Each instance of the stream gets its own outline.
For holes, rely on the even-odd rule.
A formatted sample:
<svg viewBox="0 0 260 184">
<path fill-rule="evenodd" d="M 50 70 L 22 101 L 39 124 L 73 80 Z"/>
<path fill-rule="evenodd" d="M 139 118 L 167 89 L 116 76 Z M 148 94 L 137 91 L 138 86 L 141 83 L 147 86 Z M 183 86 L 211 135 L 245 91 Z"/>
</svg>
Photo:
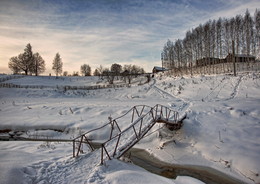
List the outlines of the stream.
<svg viewBox="0 0 260 184">
<path fill-rule="evenodd" d="M 241 184 L 246 183 L 231 176 L 212 168 L 204 166 L 186 165 L 182 165 L 170 164 L 162 161 L 151 155 L 146 151 L 141 149 L 133 148 L 125 154 L 126 157 L 130 157 L 130 159 L 134 164 L 139 166 L 145 169 L 150 172 L 169 178 L 175 179 L 178 176 L 189 176 L 200 180 L 208 184 Z"/>
<path fill-rule="evenodd" d="M 153 156 L 145 150 L 137 148 L 132 148 L 127 152 L 125 153 L 124 157 L 129 158 L 134 164 L 143 168 L 152 173 L 157 174 L 161 176 L 173 179 L 176 179 L 177 176 L 189 176 L 197 179 L 207 184 L 241 184 L 245 183 L 245 182 L 212 168 L 206 166 L 186 165 L 182 165 L 172 164 L 164 162 Z M 36 139 L 38 140 L 22 138 L 21 137 L 14 139 L 7 136 L 0 136 L 0 140 L 11 141 L 40 141 L 63 142 L 69 142 L 72 140 L 63 140 L 59 139 L 55 140 L 45 139 Z M 96 143 L 92 142 L 92 146 L 96 149 L 100 148 L 101 144 L 96 142 Z"/>
</svg>

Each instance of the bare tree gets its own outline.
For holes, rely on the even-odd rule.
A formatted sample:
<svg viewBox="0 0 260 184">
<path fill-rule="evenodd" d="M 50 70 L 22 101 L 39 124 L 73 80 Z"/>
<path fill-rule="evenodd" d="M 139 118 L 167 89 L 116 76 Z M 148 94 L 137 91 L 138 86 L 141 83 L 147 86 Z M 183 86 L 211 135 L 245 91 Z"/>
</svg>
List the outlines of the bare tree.
<svg viewBox="0 0 260 184">
<path fill-rule="evenodd" d="M 251 50 L 252 43 L 253 33 L 253 20 L 247 8 L 244 18 L 244 27 L 243 25 L 244 29 L 245 38 L 246 48 L 246 52 L 244 52 L 248 55 L 250 54 Z"/>
<path fill-rule="evenodd" d="M 13 71 L 14 74 L 18 74 L 19 72 L 23 71 L 23 68 L 20 63 L 21 63 L 19 56 L 18 57 L 16 56 L 11 58 L 10 57 L 10 62 L 8 64 L 9 68 Z"/>
<path fill-rule="evenodd" d="M 210 28 L 210 39 L 211 53 L 211 57 L 215 58 L 214 57 L 216 56 L 215 52 L 216 54 L 216 22 L 214 19 L 211 23 Z"/>
<path fill-rule="evenodd" d="M 172 41 L 168 39 L 165 45 L 164 46 L 162 53 L 163 66 L 164 68 L 168 68 L 170 69 L 175 67 L 174 54 L 174 46 Z"/>
<path fill-rule="evenodd" d="M 114 72 L 116 74 L 114 75 L 119 75 L 120 74 L 122 70 L 122 66 L 119 64 L 115 63 L 111 65 L 111 70 L 110 68 L 111 72 Z"/>
<path fill-rule="evenodd" d="M 256 46 L 258 47 L 257 51 L 259 59 L 260 57 L 260 10 L 256 9 L 254 17 L 255 24 L 256 34 L 255 38 L 256 36 L 255 42 L 256 40 Z"/>
<path fill-rule="evenodd" d="M 34 67 L 32 68 L 33 70 L 33 74 L 34 72 L 37 77 L 39 75 L 37 74 L 43 73 L 45 70 L 45 62 L 38 52 L 34 54 L 33 55 L 33 59 Z"/>
<path fill-rule="evenodd" d="M 204 41 L 203 39 L 204 43 L 204 57 L 210 57 L 211 50 L 210 45 L 211 45 L 210 42 L 210 35 L 211 37 L 210 32 L 210 22 L 206 22 L 206 24 L 204 26 L 204 31 L 203 29 L 204 33 Z"/>
<path fill-rule="evenodd" d="M 115 73 L 110 71 L 109 68 L 104 68 L 106 69 L 103 69 L 102 77 L 103 75 L 107 80 L 109 84 L 113 84 L 114 82 L 115 77 Z"/>
<path fill-rule="evenodd" d="M 133 74 L 136 78 L 139 74 L 143 74 L 144 73 L 144 69 L 136 65 L 132 65 L 131 70 L 131 74 Z"/>
<path fill-rule="evenodd" d="M 236 32 L 235 27 L 236 27 L 235 24 L 236 22 L 234 17 L 233 17 L 229 20 L 230 26 L 230 31 L 229 29 L 231 41 L 231 44 L 233 40 L 234 42 L 235 38 L 235 30 Z"/>
<path fill-rule="evenodd" d="M 225 44 L 224 47 L 225 45 L 224 51 L 226 51 L 225 54 L 226 55 L 231 52 L 232 48 L 231 50 L 231 44 L 230 29 L 230 23 L 228 19 L 224 19 L 224 40 Z"/>
<path fill-rule="evenodd" d="M 175 43 L 174 48 L 175 56 L 178 64 L 178 68 L 181 68 L 182 64 L 183 53 L 183 49 L 182 40 L 178 39 Z"/>
<path fill-rule="evenodd" d="M 100 77 L 103 76 L 104 68 L 101 64 L 97 69 L 100 75 Z"/>
<path fill-rule="evenodd" d="M 68 76 L 68 71 L 64 71 L 63 74 L 63 76 Z"/>
<path fill-rule="evenodd" d="M 194 38 L 195 36 L 194 41 L 195 49 L 194 49 L 196 54 L 195 55 L 196 60 L 199 60 L 197 59 L 202 58 L 202 26 L 200 25 L 201 26 L 197 27 L 193 30 L 194 34 Z"/>
<path fill-rule="evenodd" d="M 32 68 L 33 64 L 33 57 L 32 48 L 30 44 L 27 44 L 26 48 L 24 49 L 24 53 L 18 55 L 18 57 L 13 57 L 10 59 L 9 66 L 10 69 L 15 72 L 22 71 L 26 72 L 25 73 L 25 75 L 29 75 L 28 74 Z"/>
<path fill-rule="evenodd" d="M 223 26 L 222 20 L 223 19 L 219 18 L 216 24 L 216 34 L 217 50 L 217 56 L 218 58 L 222 58 L 223 57 L 222 52 L 222 42 L 223 32 L 223 28 L 222 24 Z"/>
<path fill-rule="evenodd" d="M 58 52 L 55 56 L 54 60 L 53 61 L 53 65 L 52 69 L 53 69 L 56 75 L 57 76 L 62 73 L 62 71 L 63 63 L 59 53 Z"/>
<path fill-rule="evenodd" d="M 236 52 L 237 54 L 240 53 L 241 40 L 242 34 L 242 23 L 243 19 L 241 15 L 237 15 L 235 18 L 235 34 L 236 48 Z"/>
<path fill-rule="evenodd" d="M 101 75 L 98 69 L 95 69 L 93 73 L 94 76 L 100 76 Z"/>
<path fill-rule="evenodd" d="M 127 79 L 129 85 L 130 84 L 131 84 L 133 78 L 138 76 L 139 74 L 143 74 L 145 73 L 144 69 L 136 65 L 131 65 L 131 64 L 129 65 L 124 65 L 123 70 L 124 70 L 123 75 L 124 73 L 125 82 Z"/>
<path fill-rule="evenodd" d="M 83 64 L 80 69 L 82 75 L 85 76 L 91 76 L 91 67 L 87 64 Z"/>
<path fill-rule="evenodd" d="M 79 72 L 77 71 L 73 71 L 72 77 L 73 76 L 79 76 Z"/>
<path fill-rule="evenodd" d="M 132 72 L 132 65 L 124 65 L 123 69 L 124 71 L 124 75 L 125 81 L 128 80 L 128 84 L 131 84 L 131 82 L 134 76 L 133 76 L 131 72 Z"/>
<path fill-rule="evenodd" d="M 25 72 L 26 76 L 34 67 L 33 56 L 32 48 L 29 42 L 24 50 L 23 56 L 23 60 L 22 60 L 24 63 L 26 69 Z"/>
<path fill-rule="evenodd" d="M 10 58 L 9 67 L 14 73 L 17 73 L 23 71 L 25 72 L 25 75 L 28 75 L 28 73 L 34 73 L 37 75 L 45 71 L 45 62 L 42 58 L 39 53 L 37 53 L 33 54 L 32 49 L 32 47 L 29 42 L 26 46 L 23 53 L 22 53 L 17 56 Z"/>
<path fill-rule="evenodd" d="M 187 31 L 186 34 L 186 36 L 183 41 L 184 54 L 184 58 L 185 64 L 184 62 L 186 69 L 186 73 L 188 73 L 188 68 L 193 59 L 192 48 L 192 35 L 191 31 Z"/>
</svg>

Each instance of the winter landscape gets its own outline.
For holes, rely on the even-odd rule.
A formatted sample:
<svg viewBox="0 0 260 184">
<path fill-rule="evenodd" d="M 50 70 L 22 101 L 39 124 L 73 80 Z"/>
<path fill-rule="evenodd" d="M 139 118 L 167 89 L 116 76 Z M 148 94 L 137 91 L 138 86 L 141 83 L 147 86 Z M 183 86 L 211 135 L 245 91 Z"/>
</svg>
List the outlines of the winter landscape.
<svg viewBox="0 0 260 184">
<path fill-rule="evenodd" d="M 8 136 L 18 137 L 54 139 L 71 139 L 88 130 L 99 127 L 108 122 L 108 117 L 118 117 L 136 105 L 143 105 L 153 106 L 159 103 L 177 111 L 181 114 L 186 112 L 186 117 L 180 130 L 171 131 L 161 124 L 156 124 L 140 142 L 133 147 L 147 151 L 151 157 L 167 163 L 180 165 L 209 167 L 236 179 L 242 183 L 259 183 L 259 156 L 260 148 L 259 144 L 260 120 L 259 100 L 260 76 L 259 72 L 245 72 L 239 74 L 235 77 L 231 75 L 205 75 L 174 77 L 158 74 L 148 83 L 142 85 L 138 84 L 146 78 L 138 77 L 131 87 L 98 89 L 94 90 L 66 90 L 62 89 L 63 84 L 74 86 L 91 86 L 102 83 L 98 77 L 74 77 L 24 76 L 13 76 L 1 75 L 1 79 L 8 78 L 4 83 L 23 86 L 24 88 L 0 87 L 1 106 L 0 111 L 1 120 L 0 125 L 1 137 Z M 25 141 L 1 141 L 0 159 L 1 163 L 0 167 L 1 173 L 0 179 L 1 183 L 149 183 L 204 183 L 191 177 L 178 176 L 174 180 L 153 174 L 131 163 L 114 159 L 105 161 L 104 165 L 100 165 L 100 150 L 88 151 L 76 158 L 72 158 L 72 142 L 53 142 L 43 141 L 39 142 Z M 96 142 L 102 141 L 102 132 L 96 137 L 101 139 Z"/>
<path fill-rule="evenodd" d="M 260 184 L 260 15 L 260 0 L 203 0 L 197 1 L 185 0 L 6 0 L 0 0 L 0 180 L 0 184 L 138 184 L 146 183 L 201 184 Z"/>
</svg>

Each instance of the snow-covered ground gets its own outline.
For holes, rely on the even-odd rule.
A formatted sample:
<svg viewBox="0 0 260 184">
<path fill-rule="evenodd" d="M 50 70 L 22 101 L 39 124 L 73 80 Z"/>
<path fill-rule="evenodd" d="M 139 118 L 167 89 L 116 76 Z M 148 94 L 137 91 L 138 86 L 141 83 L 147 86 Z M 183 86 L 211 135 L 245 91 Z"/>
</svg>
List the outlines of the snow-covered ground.
<svg viewBox="0 0 260 184">
<path fill-rule="evenodd" d="M 157 104 L 162 104 L 187 115 L 182 128 L 175 132 L 168 131 L 159 124 L 152 129 L 143 140 L 134 147 L 145 149 L 153 156 L 168 163 L 192 165 L 202 165 L 214 168 L 248 183 L 259 183 L 260 163 L 259 159 L 260 145 L 260 73 L 241 73 L 236 77 L 228 75 L 183 77 L 177 78 L 158 75 L 149 84 L 141 85 L 135 85 L 129 88 L 114 88 L 91 90 L 60 90 L 55 86 L 91 86 L 103 83 L 96 77 L 67 77 L 62 78 L 29 76 L 8 80 L 3 82 L 21 85 L 50 86 L 50 88 L 37 89 L 15 88 L 0 88 L 0 130 L 13 130 L 9 134 L 21 134 L 26 137 L 37 138 L 56 138 L 71 139 L 86 131 L 100 126 L 108 122 L 108 116 L 115 118 L 121 115 L 135 105 L 146 105 L 153 106 Z M 174 180 L 167 179 L 150 173 L 132 164 L 122 162 L 117 160 L 108 161 L 101 167 L 99 157 L 100 151 L 90 152 L 76 159 L 72 157 L 72 143 L 28 142 L 14 141 L 2 142 L 0 153 L 0 183 L 146 183 L 202 183 L 198 180 L 188 177 L 178 177 Z M 2 131 L 1 136 L 8 135 Z M 99 136 L 102 141 L 102 135 Z"/>
</svg>

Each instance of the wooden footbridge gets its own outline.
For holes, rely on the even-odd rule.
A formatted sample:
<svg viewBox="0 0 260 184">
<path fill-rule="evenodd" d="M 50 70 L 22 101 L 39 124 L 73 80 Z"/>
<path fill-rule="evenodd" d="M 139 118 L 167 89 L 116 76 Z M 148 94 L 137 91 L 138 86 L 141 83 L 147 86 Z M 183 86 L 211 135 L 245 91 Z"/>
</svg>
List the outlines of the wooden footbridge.
<svg viewBox="0 0 260 184">
<path fill-rule="evenodd" d="M 93 141 L 98 138 L 99 135 L 104 135 L 107 137 L 102 142 L 100 150 L 101 150 L 101 164 L 103 164 L 105 159 L 119 158 L 139 141 L 140 141 L 155 124 L 156 123 L 165 123 L 173 129 L 178 129 L 181 127 L 181 123 L 179 120 L 179 116 L 178 112 L 174 111 L 167 107 L 158 104 L 153 107 L 142 105 L 135 106 L 121 116 L 114 119 L 110 117 L 108 123 L 98 128 L 89 131 L 73 139 L 73 158 L 84 152 L 83 151 L 83 144 L 88 146 L 84 146 L 85 149 L 90 149 L 94 151 Z"/>
</svg>

